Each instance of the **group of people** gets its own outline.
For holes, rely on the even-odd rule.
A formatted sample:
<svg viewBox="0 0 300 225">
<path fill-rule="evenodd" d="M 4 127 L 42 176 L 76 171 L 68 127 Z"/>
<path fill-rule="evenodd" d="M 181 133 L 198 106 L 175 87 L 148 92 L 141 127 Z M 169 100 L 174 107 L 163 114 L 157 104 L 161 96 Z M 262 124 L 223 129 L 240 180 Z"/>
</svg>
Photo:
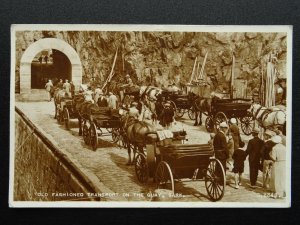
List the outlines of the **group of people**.
<svg viewBox="0 0 300 225">
<path fill-rule="evenodd" d="M 261 170 L 263 174 L 263 182 L 262 187 L 271 192 L 270 197 L 275 198 L 280 198 L 285 197 L 285 173 L 286 169 L 285 165 L 286 155 L 286 149 L 284 141 L 284 137 L 280 131 L 276 131 L 266 130 L 264 133 L 264 141 L 259 136 L 260 131 L 258 128 L 254 128 L 252 132 L 253 137 L 248 143 L 246 147 L 244 141 L 242 141 L 236 119 L 232 118 L 230 121 L 229 125 L 225 122 L 221 123 L 216 134 L 211 136 L 210 142 L 214 148 L 216 158 L 220 160 L 226 173 L 226 169 L 229 169 L 232 161 L 233 161 L 233 165 L 232 172 L 234 173 L 235 189 L 238 189 L 242 184 L 242 175 L 244 172 L 244 162 L 248 155 L 250 178 L 250 187 L 254 189 L 257 187 L 257 182 L 259 170 Z"/>
<path fill-rule="evenodd" d="M 64 90 L 65 92 L 66 97 L 70 97 L 71 98 L 75 93 L 75 87 L 72 81 L 68 82 L 70 81 L 66 79 L 64 83 L 62 79 L 61 79 L 54 85 L 52 82 L 52 80 L 47 80 L 49 81 L 45 84 L 45 88 L 48 94 L 48 98 L 50 102 L 54 96 L 54 90 L 57 89 Z"/>
</svg>

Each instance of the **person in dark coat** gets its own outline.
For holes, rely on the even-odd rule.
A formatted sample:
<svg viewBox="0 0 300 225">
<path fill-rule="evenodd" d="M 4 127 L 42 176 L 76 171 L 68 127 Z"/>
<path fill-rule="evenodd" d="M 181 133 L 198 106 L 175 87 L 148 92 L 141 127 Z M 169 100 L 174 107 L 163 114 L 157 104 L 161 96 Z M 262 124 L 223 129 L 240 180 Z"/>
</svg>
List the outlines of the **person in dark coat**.
<svg viewBox="0 0 300 225">
<path fill-rule="evenodd" d="M 241 184 L 242 176 L 242 175 L 244 171 L 244 162 L 246 158 L 246 153 L 243 149 L 239 148 L 235 150 L 233 156 L 232 155 L 234 162 L 232 173 L 233 171 L 235 174 L 235 189 L 238 189 Z"/>
<path fill-rule="evenodd" d="M 100 93 L 99 96 L 97 103 L 99 107 L 108 107 L 108 102 L 106 98 L 103 94 L 104 93 Z"/>
<path fill-rule="evenodd" d="M 170 125 L 174 120 L 175 113 L 175 109 L 174 109 L 169 101 L 168 101 L 164 104 L 163 109 L 161 113 L 160 119 L 160 123 L 162 126 L 167 128 L 168 129 Z"/>
<path fill-rule="evenodd" d="M 216 158 L 222 163 L 225 172 L 226 174 L 226 161 L 229 155 L 228 147 L 227 145 L 226 134 L 228 130 L 228 126 L 226 122 L 222 122 L 220 125 L 219 131 L 216 134 L 213 140 L 213 144 Z"/>
<path fill-rule="evenodd" d="M 264 141 L 258 137 L 259 131 L 258 127 L 257 129 L 256 127 L 252 132 L 253 139 L 249 140 L 249 142 L 246 151 L 246 155 L 249 155 L 249 161 L 250 175 L 250 179 L 251 187 L 254 188 L 255 188 L 256 183 L 260 164 L 260 158 L 261 154 L 260 153 L 262 148 L 264 144 Z"/>
</svg>

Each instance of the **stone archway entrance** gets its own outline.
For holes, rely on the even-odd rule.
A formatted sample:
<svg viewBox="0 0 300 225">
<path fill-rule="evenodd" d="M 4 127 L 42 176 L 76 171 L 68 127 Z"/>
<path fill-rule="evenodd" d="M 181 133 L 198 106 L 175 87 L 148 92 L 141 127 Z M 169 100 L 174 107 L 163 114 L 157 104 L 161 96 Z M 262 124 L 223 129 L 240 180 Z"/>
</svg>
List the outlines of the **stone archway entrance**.
<svg viewBox="0 0 300 225">
<path fill-rule="evenodd" d="M 20 63 L 20 94 L 28 94 L 32 93 L 31 84 L 31 64 L 35 56 L 40 52 L 46 49 L 55 49 L 63 53 L 67 56 L 70 61 L 71 65 L 71 78 L 75 86 L 75 89 L 78 90 L 79 86 L 82 82 L 82 65 L 79 57 L 77 52 L 69 44 L 62 40 L 54 38 L 44 38 L 33 43 L 27 48 L 22 56 Z"/>
</svg>

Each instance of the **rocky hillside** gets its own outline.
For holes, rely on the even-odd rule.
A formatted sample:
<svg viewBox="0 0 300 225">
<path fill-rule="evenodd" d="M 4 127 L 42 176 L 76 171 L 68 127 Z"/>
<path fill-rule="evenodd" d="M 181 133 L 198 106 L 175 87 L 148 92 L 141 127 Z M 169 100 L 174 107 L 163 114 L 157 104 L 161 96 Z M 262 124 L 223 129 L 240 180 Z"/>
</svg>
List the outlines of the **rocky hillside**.
<svg viewBox="0 0 300 225">
<path fill-rule="evenodd" d="M 83 83 L 90 82 L 92 77 L 96 77 L 96 83 L 103 83 L 110 72 L 114 56 L 118 48 L 118 54 L 113 81 L 119 81 L 128 72 L 133 78 L 134 82 L 147 84 L 150 83 L 160 86 L 166 86 L 170 81 L 174 81 L 179 84 L 188 82 L 190 78 L 196 56 L 200 63 L 200 69 L 207 51 L 208 53 L 205 69 L 205 74 L 217 79 L 219 85 L 216 87 L 221 90 L 228 89 L 230 78 L 232 62 L 232 56 L 234 53 L 236 62 L 235 66 L 236 76 L 244 78 L 248 80 L 248 85 L 252 91 L 259 83 L 259 79 L 265 64 L 269 59 L 271 54 L 277 58 L 277 67 L 279 76 L 285 77 L 286 53 L 286 33 L 225 33 L 177 32 L 112 32 L 80 31 L 63 31 L 57 32 L 37 31 L 35 32 L 17 32 L 16 37 L 16 72 L 17 76 L 16 89 L 18 91 L 19 64 L 22 54 L 31 43 L 45 37 L 53 37 L 61 39 L 72 45 L 78 53 L 81 59 L 83 67 Z"/>
</svg>

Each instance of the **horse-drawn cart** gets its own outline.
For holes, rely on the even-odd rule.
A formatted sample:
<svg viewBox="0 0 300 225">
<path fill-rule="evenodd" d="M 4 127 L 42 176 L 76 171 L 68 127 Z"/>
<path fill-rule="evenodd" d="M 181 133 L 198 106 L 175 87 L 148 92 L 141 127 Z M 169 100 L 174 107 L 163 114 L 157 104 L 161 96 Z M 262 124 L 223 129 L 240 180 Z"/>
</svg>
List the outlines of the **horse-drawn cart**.
<svg viewBox="0 0 300 225">
<path fill-rule="evenodd" d="M 226 182 L 224 169 L 221 163 L 214 156 L 214 151 L 211 145 L 207 144 L 183 144 L 171 143 L 166 145 L 159 142 L 157 140 L 156 134 L 149 134 L 146 145 L 147 149 L 147 155 L 141 153 L 137 154 L 135 167 L 138 180 L 143 183 L 147 181 L 149 177 L 153 177 L 156 183 L 156 189 L 167 189 L 173 194 L 175 194 L 175 180 L 180 179 L 185 179 L 204 180 L 206 189 L 209 197 L 212 201 L 217 201 L 223 198 Z"/>
<path fill-rule="evenodd" d="M 98 145 L 98 137 L 103 136 L 112 135 L 113 142 L 117 142 L 120 135 L 120 128 L 121 124 L 120 120 L 120 116 L 116 110 L 112 110 L 107 107 L 99 107 L 95 104 L 86 102 L 82 104 L 79 110 L 80 117 L 81 121 L 80 121 L 82 129 L 82 135 L 85 143 L 93 148 L 93 150 L 96 150 Z M 106 129 L 106 133 L 101 129 Z"/>
<path fill-rule="evenodd" d="M 253 117 L 249 111 L 248 113 L 248 110 L 251 106 L 251 100 L 249 99 L 237 98 L 235 99 L 215 99 L 212 101 L 211 108 L 211 112 L 207 117 L 205 123 L 205 124 L 207 131 L 212 132 L 214 131 L 214 128 L 217 128 L 221 122 L 226 121 L 224 122 L 228 122 L 228 119 L 233 118 L 237 118 L 240 122 L 241 128 L 244 134 L 249 135 L 250 135 L 252 131 L 254 126 L 254 122 Z"/>
<path fill-rule="evenodd" d="M 112 112 L 110 109 L 102 110 L 91 114 L 91 118 L 89 130 L 89 137 L 88 137 L 91 147 L 92 145 L 93 150 L 96 150 L 98 145 L 98 138 L 99 136 L 110 135 L 111 133 L 113 142 L 117 142 L 119 139 L 121 126 L 120 117 L 116 112 Z M 101 128 L 105 128 L 108 132 L 105 133 Z"/>
<path fill-rule="evenodd" d="M 190 119 L 194 120 L 195 118 L 195 116 L 192 108 L 193 100 L 191 97 L 191 95 L 183 94 L 179 94 L 174 92 L 168 91 L 163 91 L 162 94 L 163 97 L 165 97 L 165 99 L 170 101 L 176 113 L 176 117 L 179 118 L 183 117 L 183 115 L 187 112 Z"/>
</svg>

